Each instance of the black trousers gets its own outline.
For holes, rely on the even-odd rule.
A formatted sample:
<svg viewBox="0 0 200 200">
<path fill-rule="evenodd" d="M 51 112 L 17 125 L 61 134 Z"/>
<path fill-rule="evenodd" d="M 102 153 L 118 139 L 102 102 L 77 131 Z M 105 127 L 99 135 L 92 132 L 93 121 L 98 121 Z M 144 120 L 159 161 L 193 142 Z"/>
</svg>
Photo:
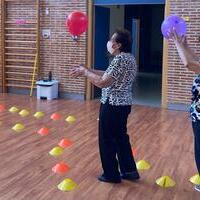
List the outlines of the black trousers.
<svg viewBox="0 0 200 200">
<path fill-rule="evenodd" d="M 200 121 L 195 121 L 197 122 L 192 122 L 193 129 L 194 135 L 194 142 L 195 158 L 198 171 L 199 175 L 200 173 Z"/>
<path fill-rule="evenodd" d="M 99 119 L 99 144 L 100 154 L 102 165 L 103 170 L 105 176 L 112 179 L 119 178 L 120 173 L 132 173 L 137 171 L 135 162 L 132 153 L 129 137 L 127 133 L 127 118 L 131 111 L 131 106 L 114 106 L 110 105 L 107 100 L 106 104 L 101 104 L 100 108 Z M 119 171 L 120 167 L 120 172 Z"/>
</svg>

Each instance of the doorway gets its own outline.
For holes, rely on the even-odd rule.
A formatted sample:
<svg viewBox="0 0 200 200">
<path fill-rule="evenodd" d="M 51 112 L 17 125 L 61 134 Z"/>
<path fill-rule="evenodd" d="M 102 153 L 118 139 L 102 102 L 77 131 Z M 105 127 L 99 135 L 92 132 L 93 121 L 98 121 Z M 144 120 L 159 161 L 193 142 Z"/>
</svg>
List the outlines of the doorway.
<svg viewBox="0 0 200 200">
<path fill-rule="evenodd" d="M 131 32 L 133 39 L 132 53 L 136 58 L 138 65 L 138 74 L 135 82 L 133 86 L 133 91 L 135 99 L 135 104 L 152 106 L 161 107 L 162 74 L 163 40 L 160 29 L 161 24 L 164 18 L 164 14 L 165 4 L 139 4 L 135 5 L 95 5 L 95 14 L 94 55 L 94 69 L 105 70 L 109 64 L 110 59 L 109 59 L 106 48 L 106 44 L 115 29 L 119 27 L 128 29 Z M 100 90 L 94 87 L 94 98 L 100 97 Z"/>
</svg>

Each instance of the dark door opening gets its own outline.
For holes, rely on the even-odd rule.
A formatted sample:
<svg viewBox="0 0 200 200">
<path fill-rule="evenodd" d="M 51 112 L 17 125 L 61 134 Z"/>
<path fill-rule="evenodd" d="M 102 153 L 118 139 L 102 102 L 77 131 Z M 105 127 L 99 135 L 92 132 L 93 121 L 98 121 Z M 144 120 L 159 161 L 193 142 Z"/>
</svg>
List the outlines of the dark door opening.
<svg viewBox="0 0 200 200">
<path fill-rule="evenodd" d="M 133 86 L 133 90 L 136 104 L 143 105 L 156 106 L 160 107 L 161 105 L 162 72 L 163 40 L 160 29 L 161 24 L 164 18 L 164 4 L 153 4 L 151 5 L 141 5 L 95 6 L 95 42 L 94 46 L 95 46 L 94 68 L 104 70 L 108 67 L 109 63 L 109 58 L 107 55 L 106 44 L 110 36 L 111 36 L 115 29 L 119 27 L 128 29 L 132 33 L 133 39 L 133 47 L 132 52 L 136 58 L 138 65 L 138 73 L 137 78 Z M 100 90 L 94 89 L 94 98 L 98 98 L 100 95 Z"/>
<path fill-rule="evenodd" d="M 107 68 L 109 64 L 107 49 L 106 45 L 109 38 L 109 34 L 110 34 L 109 30 L 110 24 L 110 8 L 103 7 L 99 6 L 95 6 L 95 38 L 94 53 L 95 57 L 94 64 L 94 69 L 101 70 L 105 71 Z M 101 89 L 98 88 L 94 86 L 94 98 L 99 98 L 101 95 Z"/>
<path fill-rule="evenodd" d="M 139 37 L 138 41 L 139 43 L 139 47 L 138 52 L 139 56 L 135 55 L 137 59 L 138 65 L 138 72 L 137 79 L 135 83 L 133 88 L 136 101 L 136 104 L 150 105 L 155 106 L 160 106 L 161 104 L 162 75 L 162 68 L 163 40 L 162 35 L 160 30 L 161 24 L 164 18 L 164 5 L 130 5 L 125 7 L 125 28 L 131 31 L 134 38 L 133 20 L 139 20 Z"/>
</svg>

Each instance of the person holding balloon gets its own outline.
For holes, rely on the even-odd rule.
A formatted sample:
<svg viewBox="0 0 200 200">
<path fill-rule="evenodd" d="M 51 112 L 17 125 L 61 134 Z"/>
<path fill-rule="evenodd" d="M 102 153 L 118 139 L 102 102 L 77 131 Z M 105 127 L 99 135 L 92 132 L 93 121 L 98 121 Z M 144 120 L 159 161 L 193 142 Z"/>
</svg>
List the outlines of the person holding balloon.
<svg viewBox="0 0 200 200">
<path fill-rule="evenodd" d="M 129 137 L 127 133 L 127 120 L 131 110 L 131 106 L 133 103 L 133 93 L 132 87 L 136 76 L 137 68 L 135 59 L 131 53 L 131 49 L 132 43 L 130 34 L 127 30 L 121 29 L 115 32 L 107 44 L 107 50 L 114 57 L 112 61 L 105 72 L 89 69 L 83 66 L 79 66 L 73 67 L 70 74 L 74 77 L 85 77 L 94 85 L 102 89 L 102 93 L 99 117 L 99 145 L 101 161 L 102 162 L 103 174 L 97 178 L 101 181 L 111 183 L 120 183 L 122 178 L 123 179 L 134 181 L 140 178 L 132 153 Z"/>
<path fill-rule="evenodd" d="M 175 30 L 173 30 L 171 34 L 171 36 L 173 40 L 174 41 L 180 57 L 185 66 L 190 70 L 194 72 L 198 75 L 194 81 L 193 83 L 192 90 L 192 101 L 190 110 L 192 121 L 192 125 L 194 134 L 195 154 L 195 158 L 198 171 L 198 172 L 200 176 L 200 60 L 196 54 L 191 50 L 187 43 L 186 38 L 185 36 L 179 37 L 177 34 Z M 195 189 L 200 192 L 200 185 L 195 185 Z"/>
<path fill-rule="evenodd" d="M 167 21 L 169 18 L 163 22 L 162 29 L 163 34 L 166 38 L 171 39 L 174 41 L 176 47 L 180 57 L 185 67 L 197 74 L 199 75 L 194 79 L 192 89 L 192 101 L 190 109 L 190 113 L 192 121 L 192 124 L 194 135 L 195 158 L 198 171 L 198 172 L 200 176 L 200 59 L 192 50 L 189 46 L 185 35 L 186 33 L 186 23 L 180 18 L 176 16 L 176 21 L 173 20 L 173 16 L 171 16 L 171 22 Z M 200 191 L 200 185 L 196 185 L 195 188 L 199 193 Z"/>
</svg>

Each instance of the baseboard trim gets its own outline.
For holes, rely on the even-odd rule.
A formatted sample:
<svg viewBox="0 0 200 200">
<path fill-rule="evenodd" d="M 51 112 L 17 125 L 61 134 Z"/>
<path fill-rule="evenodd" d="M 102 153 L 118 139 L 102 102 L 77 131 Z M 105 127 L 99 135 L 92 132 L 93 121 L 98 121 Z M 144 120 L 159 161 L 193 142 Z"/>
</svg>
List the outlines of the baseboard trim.
<svg viewBox="0 0 200 200">
<path fill-rule="evenodd" d="M 166 107 L 170 110 L 186 111 L 189 111 L 190 105 L 188 104 L 172 103 L 168 104 L 168 107 Z"/>
<path fill-rule="evenodd" d="M 59 98 L 66 99 L 82 100 L 86 99 L 84 98 L 86 97 L 82 94 L 71 93 L 63 92 L 59 92 Z M 23 89 L 11 88 L 11 87 L 7 89 L 8 93 L 15 94 L 24 95 L 28 95 L 30 94 L 30 90 L 28 89 Z M 37 97 L 36 96 L 36 89 L 34 89 L 33 94 L 33 96 Z"/>
</svg>

